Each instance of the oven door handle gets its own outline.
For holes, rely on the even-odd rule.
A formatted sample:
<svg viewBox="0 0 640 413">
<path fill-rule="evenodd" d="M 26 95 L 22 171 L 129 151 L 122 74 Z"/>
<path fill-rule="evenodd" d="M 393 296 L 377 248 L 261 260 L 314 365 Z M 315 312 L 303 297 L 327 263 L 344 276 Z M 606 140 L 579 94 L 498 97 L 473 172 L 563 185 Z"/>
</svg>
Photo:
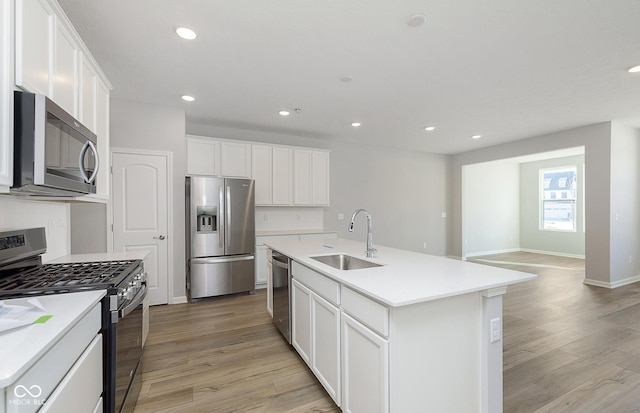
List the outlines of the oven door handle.
<svg viewBox="0 0 640 413">
<path fill-rule="evenodd" d="M 129 304 L 124 308 L 119 311 L 119 318 L 124 318 L 134 310 L 141 304 L 144 299 L 146 295 L 147 289 L 146 285 L 143 285 L 143 287 L 136 295 L 130 304 Z"/>
</svg>

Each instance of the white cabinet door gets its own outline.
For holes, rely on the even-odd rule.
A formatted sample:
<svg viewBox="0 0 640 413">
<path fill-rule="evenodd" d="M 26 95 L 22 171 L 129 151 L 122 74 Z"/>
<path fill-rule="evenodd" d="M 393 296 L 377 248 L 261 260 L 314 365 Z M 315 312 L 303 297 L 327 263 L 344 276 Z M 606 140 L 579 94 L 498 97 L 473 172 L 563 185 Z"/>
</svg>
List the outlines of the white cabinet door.
<svg viewBox="0 0 640 413">
<path fill-rule="evenodd" d="M 256 205 L 272 205 L 272 200 L 272 146 L 252 145 L 252 177 L 255 181 L 255 201 Z"/>
<path fill-rule="evenodd" d="M 389 367 L 388 342 L 378 335 L 347 315 L 342 312 L 342 358 L 343 380 L 342 407 L 344 412 L 355 413 L 385 413 L 389 411 L 389 392 L 388 381 Z"/>
<path fill-rule="evenodd" d="M 311 369 L 328 393 L 339 407 L 341 403 L 341 375 L 340 352 L 340 311 L 341 310 L 313 292 L 311 298 L 311 323 L 312 335 L 311 354 Z"/>
<path fill-rule="evenodd" d="M 241 143 L 225 141 L 221 141 L 220 146 L 221 160 L 220 164 L 221 166 L 220 171 L 222 176 L 228 177 L 251 178 L 251 145 L 247 143 Z"/>
<path fill-rule="evenodd" d="M 294 180 L 293 175 L 293 151 L 291 148 L 273 147 L 272 164 L 273 162 L 272 173 L 272 184 L 273 188 L 272 193 L 273 205 L 291 205 L 293 202 L 293 184 Z"/>
<path fill-rule="evenodd" d="M 255 279 L 256 287 L 259 285 L 264 286 L 267 280 L 267 246 L 256 246 L 255 261 Z"/>
<path fill-rule="evenodd" d="M 297 205 L 308 205 L 312 204 L 311 167 L 312 152 L 309 150 L 295 149 L 294 154 L 294 203 Z"/>
<path fill-rule="evenodd" d="M 16 0 L 15 40 L 16 44 L 15 57 L 15 84 L 28 91 L 51 96 L 50 83 L 52 67 L 53 28 L 55 16 L 53 11 L 45 0 Z M 3 0 L 4 4 L 9 0 Z"/>
<path fill-rule="evenodd" d="M 82 124 L 94 132 L 96 131 L 96 108 L 97 86 L 97 80 L 98 78 L 95 71 L 88 58 L 83 54 L 81 54 L 80 77 L 80 104 L 79 119 Z"/>
<path fill-rule="evenodd" d="M 297 205 L 329 205 L 329 152 L 303 149 L 295 149 L 294 154 L 294 203 Z"/>
<path fill-rule="evenodd" d="M 55 102 L 71 115 L 78 118 L 78 61 L 79 49 L 75 41 L 68 30 L 60 21 L 56 21 L 55 25 L 53 73 L 53 88 L 52 97 Z"/>
<path fill-rule="evenodd" d="M 13 98 L 14 81 L 13 70 L 14 58 L 13 43 L 14 13 L 12 1 L 2 1 L 0 4 L 0 192 L 7 192 L 9 187 L 13 182 Z"/>
<path fill-rule="evenodd" d="M 311 291 L 296 280 L 292 278 L 292 299 L 291 297 L 292 305 L 292 329 L 291 334 L 292 344 L 298 352 L 307 365 L 310 365 L 311 345 Z"/>
<path fill-rule="evenodd" d="M 312 154 L 311 186 L 312 190 L 312 203 L 316 205 L 329 205 L 329 192 L 330 184 L 329 186 L 330 178 L 329 169 L 330 161 L 329 152 L 314 151 Z"/>
<path fill-rule="evenodd" d="M 267 311 L 272 318 L 273 316 L 273 279 L 272 262 L 267 262 Z"/>
<path fill-rule="evenodd" d="M 186 167 L 187 171 L 187 175 L 219 175 L 220 171 L 218 158 L 220 149 L 219 141 L 211 140 L 187 138 L 187 163 Z"/>
</svg>

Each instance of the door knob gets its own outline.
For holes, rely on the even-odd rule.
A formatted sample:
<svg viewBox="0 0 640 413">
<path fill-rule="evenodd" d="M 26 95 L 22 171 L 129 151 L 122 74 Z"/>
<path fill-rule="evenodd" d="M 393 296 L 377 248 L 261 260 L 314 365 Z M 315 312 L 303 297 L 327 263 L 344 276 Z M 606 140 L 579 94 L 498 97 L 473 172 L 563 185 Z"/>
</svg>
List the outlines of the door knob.
<svg viewBox="0 0 640 413">
<path fill-rule="evenodd" d="M 163 235 L 161 235 L 157 237 L 156 236 L 152 237 L 155 239 L 164 240 L 165 238 L 165 236 Z"/>
</svg>

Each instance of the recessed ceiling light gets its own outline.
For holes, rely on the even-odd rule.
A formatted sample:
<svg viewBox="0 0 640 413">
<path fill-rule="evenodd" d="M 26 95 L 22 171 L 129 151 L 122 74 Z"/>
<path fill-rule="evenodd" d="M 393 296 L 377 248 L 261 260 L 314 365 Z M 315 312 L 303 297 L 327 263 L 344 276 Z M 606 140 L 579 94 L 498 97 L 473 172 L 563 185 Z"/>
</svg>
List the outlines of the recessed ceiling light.
<svg viewBox="0 0 640 413">
<path fill-rule="evenodd" d="M 197 34 L 191 29 L 184 27 L 179 27 L 175 30 L 177 35 L 184 39 L 188 40 L 192 40 L 196 38 Z"/>
<path fill-rule="evenodd" d="M 353 81 L 353 77 L 351 76 L 344 76 L 340 78 L 341 81 L 345 83 L 349 83 Z"/>
<path fill-rule="evenodd" d="M 640 73 L 640 65 L 638 65 L 633 67 L 632 67 L 629 69 L 628 70 L 629 73 Z"/>
<path fill-rule="evenodd" d="M 424 128 L 426 131 L 432 131 L 436 129 L 434 126 L 428 126 Z"/>
<path fill-rule="evenodd" d="M 474 139 L 479 139 L 483 136 L 479 135 L 472 135 L 471 138 Z"/>
<path fill-rule="evenodd" d="M 411 27 L 418 27 L 424 24 L 426 20 L 426 16 L 423 14 L 413 14 L 407 21 L 407 25 Z"/>
<path fill-rule="evenodd" d="M 181 98 L 185 101 L 190 102 L 192 102 L 196 99 L 192 96 L 188 95 L 182 95 Z"/>
<path fill-rule="evenodd" d="M 351 125 L 351 126 L 356 127 L 360 127 L 361 125 L 361 123 L 359 122 L 353 122 Z"/>
<path fill-rule="evenodd" d="M 286 116 L 290 115 L 290 112 L 285 110 L 282 110 L 278 112 L 281 116 Z"/>
</svg>

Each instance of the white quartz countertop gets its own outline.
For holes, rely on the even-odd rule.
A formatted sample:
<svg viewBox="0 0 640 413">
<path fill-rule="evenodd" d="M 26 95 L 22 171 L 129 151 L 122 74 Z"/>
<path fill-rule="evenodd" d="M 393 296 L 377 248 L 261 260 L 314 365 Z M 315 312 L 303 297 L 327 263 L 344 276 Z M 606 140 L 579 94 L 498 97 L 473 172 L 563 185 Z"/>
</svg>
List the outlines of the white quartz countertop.
<svg viewBox="0 0 640 413">
<path fill-rule="evenodd" d="M 277 236 L 296 235 L 319 234 L 336 234 L 338 231 L 327 231 L 320 229 L 315 230 L 289 230 L 257 231 L 256 234 L 257 237 L 262 236 Z"/>
<path fill-rule="evenodd" d="M 22 376 L 30 367 L 58 341 L 107 293 L 103 290 L 60 294 L 53 294 L 36 297 L 49 315 L 53 315 L 47 322 L 20 327 L 0 333 L 0 385 L 0 389 L 9 386 Z M 35 297 L 23 298 L 2 300 L 5 304 L 22 305 L 29 299 Z"/>
<path fill-rule="evenodd" d="M 116 252 L 100 253 L 78 254 L 74 254 L 63 256 L 47 262 L 48 263 L 62 263 L 81 262 L 104 261 L 115 261 L 145 259 L 149 252 L 148 250 L 137 250 L 133 251 L 126 251 Z"/>
<path fill-rule="evenodd" d="M 327 240 L 269 241 L 267 246 L 288 256 L 294 260 L 388 306 L 396 307 L 486 290 L 535 279 L 537 275 L 452 259 L 374 245 L 378 250 L 375 259 L 365 259 L 366 244 L 345 239 L 331 239 Z M 380 267 L 354 270 L 339 270 L 312 259 L 311 256 L 339 254 L 342 253 L 384 265 Z"/>
</svg>

